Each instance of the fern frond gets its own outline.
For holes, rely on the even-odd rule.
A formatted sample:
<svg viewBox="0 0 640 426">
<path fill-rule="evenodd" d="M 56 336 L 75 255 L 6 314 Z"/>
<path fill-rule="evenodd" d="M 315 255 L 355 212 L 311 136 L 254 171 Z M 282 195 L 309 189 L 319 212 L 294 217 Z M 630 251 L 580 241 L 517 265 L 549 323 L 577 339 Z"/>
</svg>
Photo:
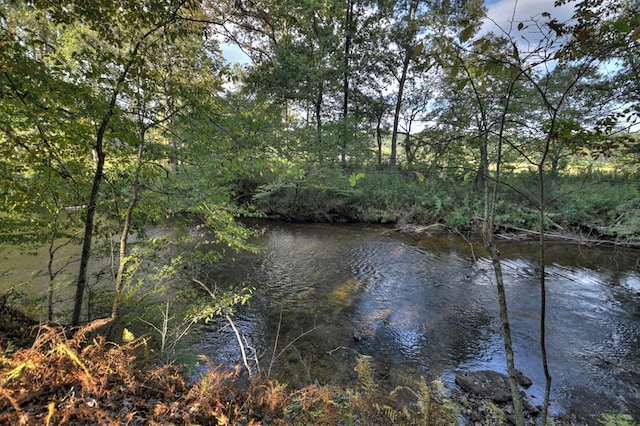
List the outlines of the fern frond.
<svg viewBox="0 0 640 426">
<path fill-rule="evenodd" d="M 90 376 L 90 373 L 88 369 L 80 359 L 72 348 L 63 343 L 59 343 L 54 346 L 51 352 L 63 355 L 65 355 L 73 361 L 77 365 L 82 369 L 87 376 Z"/>
<path fill-rule="evenodd" d="M 372 357 L 364 355 L 358 355 L 356 361 L 356 366 L 354 370 L 358 373 L 358 390 L 366 394 L 367 394 L 376 390 L 376 384 L 374 378 L 373 372 L 373 368 L 371 364 Z"/>
<path fill-rule="evenodd" d="M 9 382 L 13 380 L 21 377 L 26 369 L 32 369 L 36 366 L 29 360 L 23 362 L 11 370 L 4 379 L 3 386 L 6 386 Z"/>
<path fill-rule="evenodd" d="M 77 330 L 73 337 L 69 343 L 70 347 L 76 348 L 80 347 L 82 343 L 86 342 L 86 336 L 93 331 L 109 323 L 114 319 L 111 318 L 101 318 L 103 319 L 98 319 L 91 322 Z"/>
<path fill-rule="evenodd" d="M 381 413 L 388 418 L 394 423 L 397 421 L 399 414 L 397 410 L 390 406 L 385 404 L 380 404 L 376 403 L 375 406 L 376 410 L 380 413 Z"/>
</svg>

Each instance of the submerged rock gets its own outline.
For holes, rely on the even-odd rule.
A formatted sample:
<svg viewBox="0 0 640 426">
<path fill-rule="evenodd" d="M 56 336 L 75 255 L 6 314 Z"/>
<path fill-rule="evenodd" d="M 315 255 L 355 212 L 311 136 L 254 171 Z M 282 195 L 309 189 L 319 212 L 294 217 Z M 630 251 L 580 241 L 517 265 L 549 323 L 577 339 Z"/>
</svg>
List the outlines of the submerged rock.
<svg viewBox="0 0 640 426">
<path fill-rule="evenodd" d="M 356 341 L 368 340 L 374 337 L 376 333 L 376 329 L 370 324 L 366 324 L 358 328 L 354 329 L 353 335 L 353 339 Z"/>
<path fill-rule="evenodd" d="M 456 375 L 455 380 L 456 384 L 466 391 L 484 398 L 492 400 L 495 402 L 506 402 L 512 399 L 508 376 L 491 370 L 482 370 L 479 371 L 460 373 Z M 531 380 L 518 371 L 518 381 L 520 385 L 526 388 L 532 384 Z"/>
</svg>

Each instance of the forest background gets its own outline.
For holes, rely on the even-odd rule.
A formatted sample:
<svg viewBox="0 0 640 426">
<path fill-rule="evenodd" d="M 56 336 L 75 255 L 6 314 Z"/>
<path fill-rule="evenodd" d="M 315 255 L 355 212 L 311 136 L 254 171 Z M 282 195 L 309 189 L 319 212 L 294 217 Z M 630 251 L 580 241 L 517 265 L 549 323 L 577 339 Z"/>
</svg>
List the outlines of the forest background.
<svg viewBox="0 0 640 426">
<path fill-rule="evenodd" d="M 287 220 L 442 225 L 459 232 L 482 231 L 489 251 L 495 230 L 562 234 L 588 244 L 597 240 L 637 247 L 640 237 L 640 145 L 636 131 L 640 104 L 638 69 L 640 26 L 638 4 L 631 1 L 556 1 L 558 7 L 516 20 L 517 1 L 508 20 L 499 22 L 488 18 L 486 5 L 480 0 L 215 1 L 169 0 L 129 1 L 4 1 L 0 5 L 0 232 L 3 252 L 47 250 L 45 273 L 49 283 L 45 304 L 29 302 L 16 290 L 3 297 L 45 321 L 78 326 L 106 316 L 112 319 L 101 332 L 110 341 L 121 341 L 127 331 L 159 323 L 150 306 L 167 303 L 163 324 L 168 326 L 170 299 L 185 298 L 177 329 L 218 315 L 231 319 L 234 307 L 248 300 L 249 292 L 235 288 L 215 294 L 199 284 L 224 253 L 253 248 L 246 242 L 252 231 L 235 219 L 244 216 L 276 216 Z M 218 250 L 183 249 L 192 232 L 205 230 Z M 225 62 L 222 46 L 239 48 L 248 59 L 242 65 Z M 176 232 L 170 239 L 148 234 L 149 226 L 170 223 Z M 166 356 L 168 329 L 154 325 Z M 179 275 L 195 284 L 189 289 L 171 287 Z M 91 265 L 107 259 L 106 266 L 91 275 Z M 69 255 L 67 247 L 81 247 Z"/>
</svg>

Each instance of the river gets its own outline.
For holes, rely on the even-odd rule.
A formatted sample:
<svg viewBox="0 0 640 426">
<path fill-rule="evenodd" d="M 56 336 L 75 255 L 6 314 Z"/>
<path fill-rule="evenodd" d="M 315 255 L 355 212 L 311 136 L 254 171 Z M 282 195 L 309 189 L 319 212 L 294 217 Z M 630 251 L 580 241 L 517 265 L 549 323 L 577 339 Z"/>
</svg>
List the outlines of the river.
<svg viewBox="0 0 640 426">
<path fill-rule="evenodd" d="M 488 369 L 504 372 L 505 363 L 493 271 L 477 240 L 471 244 L 459 236 L 436 234 L 418 237 L 404 235 L 382 226 L 319 224 L 291 224 L 271 222 L 261 224 L 265 231 L 252 241 L 263 249 L 260 253 L 234 255 L 234 262 L 224 261 L 210 277 L 220 285 L 248 285 L 256 288 L 251 304 L 237 313 L 236 324 L 260 357 L 263 374 L 271 363 L 271 375 L 297 386 L 312 382 L 335 384 L 353 384 L 356 353 L 373 356 L 376 378 L 391 389 L 405 377 L 438 379 L 454 389 L 455 372 Z M 591 247 L 554 242 L 547 245 L 547 348 L 552 384 L 552 414 L 568 412 L 592 422 L 601 412 L 626 412 L 640 419 L 640 252 L 612 247 Z M 517 367 L 534 382 L 525 395 L 534 406 L 543 403 L 544 381 L 539 345 L 539 278 L 537 272 L 537 245 L 529 242 L 507 242 L 500 244 Z M 207 353 L 211 358 L 234 364 L 240 361 L 237 343 L 230 329 L 219 334 L 219 323 L 199 330 L 197 350 Z"/>
</svg>

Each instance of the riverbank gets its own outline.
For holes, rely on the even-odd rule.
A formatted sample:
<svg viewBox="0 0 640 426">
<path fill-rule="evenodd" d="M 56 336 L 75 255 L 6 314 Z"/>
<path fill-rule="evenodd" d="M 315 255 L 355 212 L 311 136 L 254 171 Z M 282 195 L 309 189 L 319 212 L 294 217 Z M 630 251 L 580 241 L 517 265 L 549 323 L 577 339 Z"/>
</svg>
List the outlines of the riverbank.
<svg viewBox="0 0 640 426">
<path fill-rule="evenodd" d="M 352 186 L 346 176 L 340 173 L 308 174 L 302 179 L 277 185 L 270 184 L 259 186 L 244 198 L 251 200 L 252 208 L 267 216 L 295 222 L 327 222 L 334 223 L 357 222 L 387 224 L 402 226 L 441 226 L 457 232 L 475 232 L 483 222 L 484 202 L 482 193 L 466 175 L 444 174 L 432 175 L 427 172 L 407 171 L 394 173 L 372 170 L 367 172 Z M 538 235 L 539 205 L 545 205 L 545 233 L 552 238 L 570 238 L 585 244 L 605 243 L 640 247 L 640 193 L 636 175 L 602 172 L 585 174 L 549 176 L 545 181 L 544 200 L 539 200 L 537 175 L 527 172 L 506 174 L 500 188 L 494 223 L 501 234 L 520 238 Z"/>
<path fill-rule="evenodd" d="M 640 242 L 611 238 L 604 235 L 587 235 L 570 232 L 544 232 L 544 241 L 566 242 L 588 247 L 601 246 L 613 246 L 637 249 L 640 249 Z M 430 225 L 414 224 L 398 224 L 394 227 L 395 231 L 405 234 L 417 237 L 424 237 L 436 233 L 447 233 L 463 235 L 460 230 L 438 223 Z M 497 230 L 495 235 L 498 240 L 505 241 L 538 241 L 540 237 L 539 231 L 509 226 L 500 226 Z M 480 230 L 476 230 L 472 232 L 469 230 L 463 234 L 468 237 L 475 237 L 480 238 Z"/>
<path fill-rule="evenodd" d="M 0 424 L 190 424 L 269 425 L 401 424 L 406 425 L 511 424 L 513 409 L 508 402 L 497 402 L 468 393 L 443 388 L 441 383 L 417 380 L 389 393 L 382 392 L 373 378 L 367 357 L 360 358 L 354 368 L 358 373 L 357 383 L 351 388 L 314 384 L 298 389 L 289 389 L 286 383 L 258 378 L 248 382 L 239 371 L 223 371 L 215 366 L 215 361 L 203 359 L 208 368 L 198 380 L 187 382 L 184 367 L 172 364 L 156 365 L 152 350 L 141 337 L 121 345 L 108 344 L 97 332 L 110 320 L 97 320 L 72 333 L 67 329 L 46 325 L 34 327 L 28 318 L 20 317 L 21 324 L 16 323 L 17 311 L 3 305 L 0 318 L 4 323 L 13 312 L 13 325 L 30 331 L 31 343 L 22 336 L 19 341 L 6 334 L 8 329 L 2 323 L 0 339 L 3 352 L 0 371 L 3 385 L 0 397 Z M 574 418 L 554 418 L 554 425 L 584 425 Z M 527 425 L 536 425 L 537 407 L 527 409 Z M 633 423 L 601 423 L 620 425 Z"/>
</svg>

